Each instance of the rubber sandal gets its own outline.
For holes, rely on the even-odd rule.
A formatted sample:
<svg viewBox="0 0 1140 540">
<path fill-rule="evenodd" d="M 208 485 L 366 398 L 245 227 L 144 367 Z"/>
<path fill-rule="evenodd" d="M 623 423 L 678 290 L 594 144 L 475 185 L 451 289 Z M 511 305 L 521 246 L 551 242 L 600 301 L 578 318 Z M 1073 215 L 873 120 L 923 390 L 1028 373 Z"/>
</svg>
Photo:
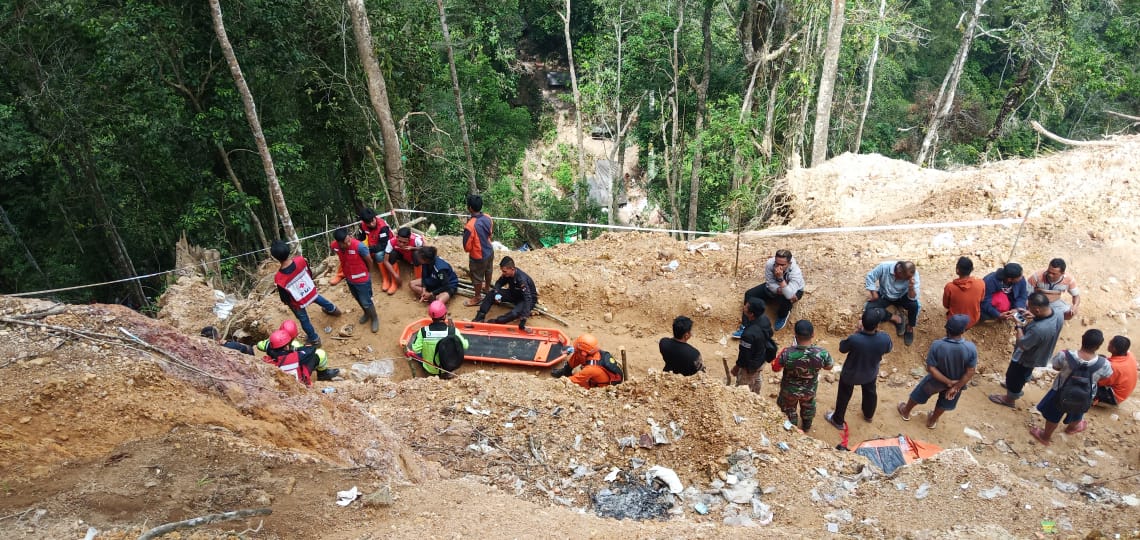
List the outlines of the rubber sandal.
<svg viewBox="0 0 1140 540">
<path fill-rule="evenodd" d="M 927 424 L 926 422 L 926 427 L 931 430 L 936 429 L 937 425 L 938 425 L 938 421 L 936 420 L 932 423 L 928 420 Z"/>
<path fill-rule="evenodd" d="M 1044 438 L 1044 433 L 1042 429 L 1037 427 L 1033 427 L 1029 429 L 1030 435 L 1034 437 L 1038 442 L 1044 446 L 1049 446 L 1052 442 Z"/>
<path fill-rule="evenodd" d="M 997 404 L 1011 408 L 1016 408 L 1014 403 L 1007 401 L 1005 396 L 1002 396 L 998 394 L 992 394 L 988 396 L 990 401 Z"/>
<path fill-rule="evenodd" d="M 833 420 L 833 416 L 834 410 L 825 414 L 825 419 L 830 425 L 836 429 L 841 430 L 845 429 L 843 424 L 838 424 Z"/>
<path fill-rule="evenodd" d="M 1078 422 L 1071 425 L 1065 429 L 1065 433 L 1070 434 L 1077 434 L 1082 432 L 1087 429 L 1087 421 L 1082 419 Z"/>
<path fill-rule="evenodd" d="M 899 402 L 896 408 L 902 420 L 907 421 L 911 419 L 909 414 L 904 414 L 905 404 L 904 402 Z"/>
<path fill-rule="evenodd" d="M 463 305 L 467 307 L 475 307 L 480 306 L 482 300 L 477 300 L 473 298 L 472 299 L 464 300 Z"/>
</svg>

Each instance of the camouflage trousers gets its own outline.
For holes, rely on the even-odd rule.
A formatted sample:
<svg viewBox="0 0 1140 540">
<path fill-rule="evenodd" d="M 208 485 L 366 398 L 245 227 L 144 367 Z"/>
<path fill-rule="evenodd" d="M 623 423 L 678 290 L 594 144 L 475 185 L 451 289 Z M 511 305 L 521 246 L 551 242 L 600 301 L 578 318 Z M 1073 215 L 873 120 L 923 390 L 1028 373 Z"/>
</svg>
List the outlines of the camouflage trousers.
<svg viewBox="0 0 1140 540">
<path fill-rule="evenodd" d="M 785 414 L 793 425 L 798 424 L 798 416 L 802 417 L 803 427 L 806 431 L 810 427 L 816 414 L 816 392 L 793 391 L 782 389 L 777 398 L 777 405 Z"/>
</svg>

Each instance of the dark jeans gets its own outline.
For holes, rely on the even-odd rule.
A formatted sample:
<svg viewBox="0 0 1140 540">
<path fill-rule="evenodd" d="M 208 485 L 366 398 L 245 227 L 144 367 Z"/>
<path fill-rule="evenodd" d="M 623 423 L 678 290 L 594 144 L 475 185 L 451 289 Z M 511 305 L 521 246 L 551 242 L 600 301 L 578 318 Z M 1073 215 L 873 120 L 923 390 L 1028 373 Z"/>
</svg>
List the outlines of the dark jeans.
<svg viewBox="0 0 1140 540">
<path fill-rule="evenodd" d="M 781 320 L 789 315 L 793 305 L 791 301 L 783 296 L 783 294 L 769 290 L 765 282 L 746 291 L 744 298 L 744 303 L 747 304 L 751 298 L 761 298 L 767 305 L 775 303 L 776 307 L 776 319 Z M 796 292 L 796 298 L 799 299 L 803 297 L 803 289 Z M 742 325 L 747 323 L 746 317 L 742 315 Z"/>
<path fill-rule="evenodd" d="M 903 297 L 895 299 L 891 299 L 881 296 L 877 300 L 870 301 L 865 304 L 865 309 L 876 307 L 881 308 L 885 310 L 888 306 L 895 306 L 904 310 L 907 312 L 907 326 L 911 328 L 916 327 L 920 308 L 920 302 L 916 299 L 911 299 L 904 295 Z"/>
<path fill-rule="evenodd" d="M 520 292 L 509 289 L 491 289 L 486 292 L 478 310 L 481 314 L 486 315 L 494 304 L 494 298 L 495 294 L 501 294 L 502 298 L 501 302 L 508 302 L 513 304 L 513 309 L 508 313 L 489 321 L 498 324 L 504 324 L 521 318 L 525 321 L 529 317 L 534 306 L 526 303 L 524 299 L 524 295 Z"/>
<path fill-rule="evenodd" d="M 358 303 L 362 309 L 367 310 L 373 307 L 372 288 L 371 278 L 363 283 L 357 284 L 349 282 L 348 287 L 353 297 Z"/>
<path fill-rule="evenodd" d="M 311 340 L 320 338 L 311 323 L 308 315 L 306 309 L 302 308 L 300 309 L 292 308 L 293 313 L 300 323 L 303 331 L 305 332 L 307 338 Z M 319 294 L 313 302 L 318 305 L 326 312 L 331 312 L 337 308 L 333 303 Z"/>
<path fill-rule="evenodd" d="M 832 421 L 840 425 L 845 422 L 845 413 L 854 390 L 855 385 L 847 384 L 839 382 L 837 393 L 835 411 L 832 417 Z M 873 418 L 877 405 L 877 394 L 876 381 L 872 380 L 871 382 L 859 385 L 862 390 L 861 397 L 862 401 L 861 405 L 863 416 L 867 419 Z"/>
<path fill-rule="evenodd" d="M 1098 402 L 1109 405 L 1118 405 L 1115 395 L 1111 387 L 1102 386 L 1098 386 L 1095 397 Z"/>
<path fill-rule="evenodd" d="M 1007 393 L 1008 397 L 1015 399 L 1020 398 L 1023 394 L 1023 389 L 1027 382 L 1031 379 L 1033 372 L 1033 366 L 1027 367 L 1015 362 L 1011 362 L 1005 374 L 1005 378 Z"/>
</svg>

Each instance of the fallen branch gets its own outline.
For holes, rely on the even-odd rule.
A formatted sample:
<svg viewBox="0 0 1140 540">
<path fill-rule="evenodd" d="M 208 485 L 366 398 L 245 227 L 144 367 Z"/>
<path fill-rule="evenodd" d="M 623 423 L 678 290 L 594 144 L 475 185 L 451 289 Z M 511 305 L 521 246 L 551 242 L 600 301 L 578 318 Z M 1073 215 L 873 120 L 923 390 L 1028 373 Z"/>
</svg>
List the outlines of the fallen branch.
<svg viewBox="0 0 1140 540">
<path fill-rule="evenodd" d="M 1128 115 L 1121 113 L 1109 110 L 1102 111 L 1106 114 L 1135 122 L 1140 122 L 1140 117 Z"/>
<path fill-rule="evenodd" d="M 1065 138 L 1055 134 L 1046 129 L 1036 121 L 1030 121 L 1031 127 L 1040 134 L 1045 137 L 1059 143 L 1071 146 L 1099 146 L 1114 145 L 1118 143 L 1112 141 L 1079 141 Z"/>
<path fill-rule="evenodd" d="M 168 523 L 152 529 L 139 536 L 137 540 L 151 540 L 173 531 L 192 528 L 207 524 L 215 523 L 271 514 L 272 510 L 268 508 L 246 509 L 202 516 L 183 521 Z"/>
<path fill-rule="evenodd" d="M 45 310 L 36 311 L 24 314 L 17 314 L 12 316 L 13 319 L 27 320 L 34 319 L 42 319 L 52 315 L 61 314 L 66 310 L 66 306 L 62 304 L 57 304 Z"/>
</svg>

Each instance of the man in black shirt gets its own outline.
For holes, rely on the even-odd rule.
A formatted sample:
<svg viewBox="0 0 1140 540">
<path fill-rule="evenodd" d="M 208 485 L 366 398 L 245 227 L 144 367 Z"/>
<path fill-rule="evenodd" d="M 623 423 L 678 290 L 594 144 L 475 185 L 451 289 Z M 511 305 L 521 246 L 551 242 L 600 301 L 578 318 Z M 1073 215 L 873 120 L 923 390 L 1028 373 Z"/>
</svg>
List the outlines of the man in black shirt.
<svg viewBox="0 0 1140 540">
<path fill-rule="evenodd" d="M 682 315 L 675 318 L 673 322 L 673 338 L 663 337 L 659 343 L 659 349 L 665 364 L 663 371 L 689 376 L 705 370 L 701 358 L 700 352 L 686 342 L 691 338 L 692 319 Z"/>
<path fill-rule="evenodd" d="M 513 303 L 513 309 L 504 315 L 494 318 L 487 322 L 495 324 L 505 324 L 518 319 L 519 330 L 525 330 L 525 324 L 537 304 L 537 290 L 534 281 L 524 272 L 516 267 L 512 257 L 506 256 L 500 262 L 500 277 L 482 300 L 478 311 L 472 322 L 483 322 L 487 314 L 493 305 L 505 302 Z"/>
<path fill-rule="evenodd" d="M 748 386 L 753 393 L 760 394 L 762 380 L 760 373 L 765 363 L 775 358 L 776 352 L 776 346 L 772 339 L 773 332 L 771 323 L 765 313 L 765 302 L 758 298 L 750 298 L 742 311 L 747 322 L 740 340 L 738 358 L 730 373 L 736 377 L 736 386 Z"/>
</svg>

